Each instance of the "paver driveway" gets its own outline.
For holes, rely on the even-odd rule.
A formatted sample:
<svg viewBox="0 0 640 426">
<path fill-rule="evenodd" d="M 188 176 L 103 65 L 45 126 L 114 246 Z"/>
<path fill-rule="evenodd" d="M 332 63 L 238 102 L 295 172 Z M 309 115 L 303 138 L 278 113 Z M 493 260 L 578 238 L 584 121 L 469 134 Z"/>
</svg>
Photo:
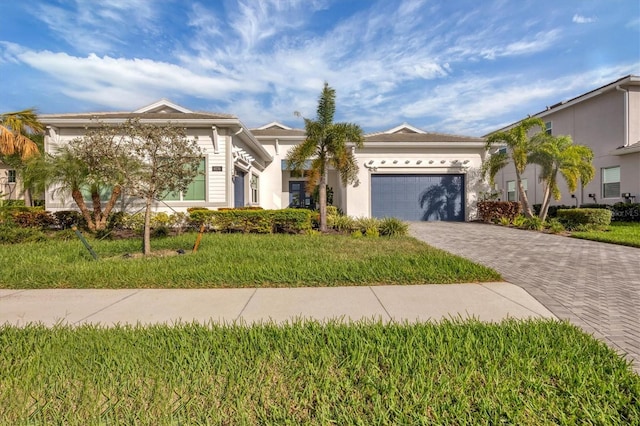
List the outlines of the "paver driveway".
<svg viewBox="0 0 640 426">
<path fill-rule="evenodd" d="M 635 371 L 640 373 L 640 249 L 515 229 L 480 223 L 415 222 L 410 224 L 410 231 L 413 236 L 431 245 L 491 267 L 500 272 L 505 280 L 522 287 L 559 318 L 568 320 L 625 354 L 633 361 Z"/>
</svg>

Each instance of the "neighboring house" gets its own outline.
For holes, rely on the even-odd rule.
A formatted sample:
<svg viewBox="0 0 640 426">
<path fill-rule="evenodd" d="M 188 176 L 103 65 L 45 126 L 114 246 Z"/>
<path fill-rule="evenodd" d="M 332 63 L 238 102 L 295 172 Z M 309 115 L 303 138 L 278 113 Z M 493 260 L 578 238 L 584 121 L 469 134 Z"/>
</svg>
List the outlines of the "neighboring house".
<svg viewBox="0 0 640 426">
<path fill-rule="evenodd" d="M 313 207 L 312 195 L 305 189 L 305 176 L 286 169 L 286 152 L 305 138 L 304 130 L 291 128 L 275 122 L 255 129 L 247 129 L 237 117 L 224 114 L 195 113 L 165 99 L 131 113 L 111 113 L 44 115 L 39 118 L 48 127 L 44 145 L 47 152 L 83 134 L 85 127 L 98 124 L 96 119 L 104 123 L 118 123 L 130 118 L 138 118 L 144 122 L 165 122 L 178 123 L 186 128 L 188 137 L 196 137 L 204 153 L 202 161 L 202 175 L 177 199 L 159 201 L 155 207 L 160 211 L 184 211 L 187 207 L 198 206 L 211 208 L 249 206 L 260 206 L 266 209 L 277 209 L 289 207 Z M 352 186 L 343 186 L 336 171 L 330 171 L 328 184 L 333 192 L 333 203 L 348 215 L 362 217 L 378 217 L 393 216 L 408 220 L 469 220 L 475 218 L 475 204 L 478 192 L 486 189 L 480 177 L 479 169 L 485 154 L 485 139 L 425 132 L 405 123 L 388 131 L 366 135 L 363 148 L 354 150 L 360 169 L 357 182 Z M 46 196 L 47 210 L 73 209 L 72 201 L 62 199 L 49 189 Z"/>
<path fill-rule="evenodd" d="M 24 199 L 22 186 L 21 186 L 18 174 L 16 169 L 3 163 L 0 160 L 0 206 L 4 200 L 20 200 Z"/>
<path fill-rule="evenodd" d="M 623 201 L 640 202 L 640 77 L 630 75 L 569 100 L 553 105 L 534 115 L 545 122 L 547 133 L 554 135 L 570 135 L 575 144 L 588 146 L 593 150 L 595 173 L 593 181 L 571 194 L 562 178 L 558 177 L 563 198 L 558 201 L 553 200 L 554 204 L 577 205 L 596 203 L 612 204 Z M 529 165 L 523 177 L 523 184 L 530 202 L 534 204 L 541 204 L 543 195 L 543 188 L 538 178 L 539 166 Z M 502 199 L 516 201 L 518 197 L 513 166 L 509 165 L 496 176 L 497 189 Z M 507 129 L 519 123 L 515 123 L 503 129 Z"/>
</svg>

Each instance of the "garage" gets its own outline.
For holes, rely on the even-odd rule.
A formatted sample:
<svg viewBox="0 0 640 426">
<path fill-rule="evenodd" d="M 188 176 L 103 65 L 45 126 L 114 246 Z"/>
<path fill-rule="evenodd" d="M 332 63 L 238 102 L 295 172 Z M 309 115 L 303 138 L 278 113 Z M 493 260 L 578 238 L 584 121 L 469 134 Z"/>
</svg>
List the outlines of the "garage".
<svg viewBox="0 0 640 426">
<path fill-rule="evenodd" d="M 409 221 L 465 221 L 464 203 L 465 195 L 465 179 L 463 174 L 442 174 L 436 175 L 414 174 L 371 174 L 371 215 L 378 218 L 393 217 Z"/>
</svg>

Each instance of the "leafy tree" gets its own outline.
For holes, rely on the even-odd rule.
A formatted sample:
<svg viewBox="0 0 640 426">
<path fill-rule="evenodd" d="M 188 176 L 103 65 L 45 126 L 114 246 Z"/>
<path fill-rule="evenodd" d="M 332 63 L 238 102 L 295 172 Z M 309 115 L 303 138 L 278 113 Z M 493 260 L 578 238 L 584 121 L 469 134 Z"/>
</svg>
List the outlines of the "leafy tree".
<svg viewBox="0 0 640 426">
<path fill-rule="evenodd" d="M 560 200 L 561 193 L 558 187 L 558 175 L 562 175 L 571 193 L 577 189 L 578 181 L 584 186 L 594 178 L 595 170 L 592 164 L 593 158 L 593 152 L 588 146 L 574 145 L 570 136 L 553 136 L 545 134 L 541 134 L 536 137 L 533 151 L 529 156 L 529 162 L 541 165 L 540 179 L 544 184 L 543 200 L 539 216 L 542 221 L 546 219 L 551 199 Z"/>
<path fill-rule="evenodd" d="M 184 192 L 197 175 L 202 153 L 196 141 L 187 138 L 183 127 L 175 125 L 158 125 L 141 123 L 137 120 L 133 120 L 126 123 L 131 144 L 131 152 L 139 166 L 128 182 L 128 189 L 132 195 L 145 199 L 145 212 L 143 246 L 143 252 L 146 256 L 151 253 L 150 238 L 150 224 L 153 202 L 169 193 Z"/>
<path fill-rule="evenodd" d="M 330 166 L 336 169 L 340 175 L 343 184 L 351 184 L 356 180 L 358 171 L 357 161 L 347 143 L 350 142 L 360 149 L 364 142 L 363 131 L 357 124 L 349 123 L 334 123 L 335 107 L 335 91 L 326 82 L 319 98 L 317 110 L 317 116 L 315 120 L 304 118 L 306 135 L 305 140 L 290 150 L 286 158 L 288 169 L 303 172 L 308 160 L 311 160 L 311 169 L 306 171 L 307 181 L 307 188 L 314 188 L 319 185 L 319 195 L 318 203 L 320 214 L 320 230 L 324 232 L 327 230 L 327 181 L 328 171 Z"/>
<path fill-rule="evenodd" d="M 540 118 L 530 117 L 523 120 L 516 126 L 508 130 L 495 132 L 488 136 L 486 145 L 487 149 L 491 148 L 498 144 L 505 144 L 507 149 L 507 153 L 498 153 L 491 156 L 483 165 L 482 170 L 484 175 L 489 174 L 490 183 L 493 185 L 496 173 L 512 161 L 514 165 L 516 174 L 516 182 L 520 200 L 522 204 L 524 215 L 530 218 L 534 216 L 523 186 L 521 177 L 524 172 L 529 161 L 529 154 L 532 152 L 534 143 L 529 135 L 532 129 L 539 127 L 541 133 L 545 127 L 544 123 Z"/>
<path fill-rule="evenodd" d="M 88 129 L 84 136 L 73 140 L 67 145 L 56 147 L 53 153 L 28 161 L 25 176 L 25 182 L 41 190 L 49 186 L 54 186 L 54 194 L 59 195 L 69 193 L 81 212 L 89 230 L 98 231 L 106 229 L 109 216 L 123 192 L 123 187 L 136 169 L 137 165 L 129 152 L 130 148 L 126 136 L 129 127 L 125 125 L 112 126 L 97 122 L 96 126 Z M 91 204 L 91 211 L 85 199 L 85 193 L 88 193 Z M 103 208 L 102 195 L 108 196 Z"/>
</svg>

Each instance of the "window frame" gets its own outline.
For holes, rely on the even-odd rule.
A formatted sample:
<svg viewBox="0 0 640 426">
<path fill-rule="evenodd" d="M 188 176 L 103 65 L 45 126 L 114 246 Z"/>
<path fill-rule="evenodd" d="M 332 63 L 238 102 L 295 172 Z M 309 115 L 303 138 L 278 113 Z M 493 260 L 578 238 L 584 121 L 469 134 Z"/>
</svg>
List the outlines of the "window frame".
<svg viewBox="0 0 640 426">
<path fill-rule="evenodd" d="M 514 201 L 512 202 L 518 201 L 517 198 L 517 192 L 518 194 L 516 182 L 515 180 L 511 180 L 506 182 L 506 197 L 507 201 Z M 513 184 L 513 190 L 510 190 L 510 184 Z M 512 200 L 509 193 L 513 193 L 513 198 Z"/>
<path fill-rule="evenodd" d="M 603 199 L 609 199 L 620 198 L 621 193 L 621 189 L 620 185 L 621 183 L 621 179 L 620 172 L 621 174 L 620 166 L 612 166 L 610 167 L 605 167 L 601 168 L 601 193 Z M 617 181 L 613 181 L 609 182 L 605 181 L 606 170 L 612 170 L 617 168 Z M 612 196 L 607 193 L 607 186 L 612 184 L 617 184 L 617 195 Z"/>
<path fill-rule="evenodd" d="M 201 160 L 200 164 L 198 168 L 198 174 L 183 193 L 183 191 L 178 192 L 176 198 L 175 196 L 170 199 L 168 197 L 173 195 L 176 193 L 171 193 L 167 194 L 162 197 L 162 201 L 167 202 L 206 202 L 207 198 L 207 158 L 203 156 Z M 203 195 L 203 199 L 185 199 L 185 194 L 188 193 L 190 187 L 198 181 L 200 176 L 202 177 L 202 181 L 204 184 Z"/>
<path fill-rule="evenodd" d="M 17 182 L 17 171 L 14 169 L 9 169 L 7 172 L 7 183 L 10 184 L 16 184 Z"/>
</svg>

